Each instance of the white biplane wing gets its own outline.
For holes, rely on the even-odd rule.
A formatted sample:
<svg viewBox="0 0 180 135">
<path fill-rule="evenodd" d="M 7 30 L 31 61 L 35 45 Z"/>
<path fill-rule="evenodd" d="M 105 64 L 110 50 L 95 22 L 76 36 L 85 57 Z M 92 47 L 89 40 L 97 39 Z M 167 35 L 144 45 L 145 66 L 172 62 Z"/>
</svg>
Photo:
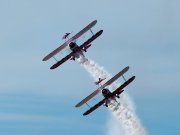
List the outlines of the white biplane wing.
<svg viewBox="0 0 180 135">
<path fill-rule="evenodd" d="M 95 20 L 88 25 L 75 35 L 68 40 L 63 44 L 57 48 L 45 57 L 44 56 L 43 61 L 45 61 L 49 59 L 65 48 L 69 43 L 83 35 L 83 34 L 93 27 L 97 22 L 97 20 Z"/>
<path fill-rule="evenodd" d="M 88 96 L 78 103 L 75 107 L 80 107 L 81 106 L 91 99 L 99 93 L 102 89 L 111 84 L 121 76 L 129 70 L 129 66 L 126 67 L 122 70 L 109 80 L 96 90 Z"/>
</svg>

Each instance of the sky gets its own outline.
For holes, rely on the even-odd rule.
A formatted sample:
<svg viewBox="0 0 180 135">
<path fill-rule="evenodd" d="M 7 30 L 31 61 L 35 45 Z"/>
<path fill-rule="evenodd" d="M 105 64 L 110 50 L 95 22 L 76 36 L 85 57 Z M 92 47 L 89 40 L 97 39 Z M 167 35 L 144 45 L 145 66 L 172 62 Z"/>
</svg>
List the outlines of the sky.
<svg viewBox="0 0 180 135">
<path fill-rule="evenodd" d="M 1 83 L 0 88 L 0 135 L 49 135 L 56 134 L 77 135 L 81 134 L 92 135 L 107 135 L 109 112 L 105 107 L 101 107 L 91 114 L 85 117 L 81 115 L 88 109 L 85 105 L 78 109 L 74 107 L 82 98 L 96 89 L 92 76 L 76 61 L 68 61 L 55 70 L 48 69 L 56 62 L 52 59 L 45 62 L 41 59 L 64 42 L 61 37 L 67 32 L 74 34 L 94 20 L 97 20 L 97 24 L 92 28 L 93 33 L 103 29 L 103 34 L 92 43 L 92 45 L 84 55 L 105 68 L 112 76 L 125 67 L 130 65 L 130 69 L 125 75 L 126 79 L 134 75 L 136 76 L 135 81 L 125 89 L 129 94 L 136 108 L 136 113 L 142 124 L 150 135 L 167 135 L 171 134 L 176 135 L 180 134 L 179 128 L 180 114 L 180 85 L 179 80 L 180 70 L 179 55 L 180 45 L 180 0 L 131 0 L 97 1 L 93 0 L 89 1 L 77 0 L 54 0 L 50 1 L 46 0 L 0 0 L 0 63 L 0 79 Z M 90 35 L 88 33 L 77 40 L 78 45 L 84 42 Z M 56 56 L 57 60 L 62 58 L 71 50 L 65 49 L 62 53 Z M 123 83 L 122 77 L 117 82 Z M 91 101 L 92 106 L 98 101 Z M 101 96 L 96 99 L 100 100 Z"/>
</svg>

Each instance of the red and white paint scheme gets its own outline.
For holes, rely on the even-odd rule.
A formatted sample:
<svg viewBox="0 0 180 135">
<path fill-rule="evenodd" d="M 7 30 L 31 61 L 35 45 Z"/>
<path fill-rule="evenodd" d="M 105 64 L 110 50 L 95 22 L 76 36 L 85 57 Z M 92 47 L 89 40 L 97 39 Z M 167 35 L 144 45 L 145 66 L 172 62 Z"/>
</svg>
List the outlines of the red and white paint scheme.
<svg viewBox="0 0 180 135">
<path fill-rule="evenodd" d="M 99 85 L 97 86 L 101 85 L 101 82 L 107 78 L 101 79 L 103 78 L 99 78 L 99 80 L 95 82 L 95 85 Z"/>
<path fill-rule="evenodd" d="M 72 33 L 65 33 L 65 34 L 62 38 L 62 40 L 68 38 L 69 40 L 68 36 Z"/>
<path fill-rule="evenodd" d="M 112 92 L 107 88 L 106 87 L 111 84 L 121 76 L 129 70 L 129 66 L 127 66 L 113 77 L 97 89 L 88 96 L 78 103 L 75 107 L 79 107 L 86 103 L 90 108 L 89 110 L 88 110 L 83 114 L 84 116 L 87 115 L 95 110 L 102 105 L 106 106 L 107 108 L 108 106 L 108 105 L 112 100 L 116 102 L 116 98 L 120 98 L 119 94 L 120 95 L 124 90 L 123 89 L 135 79 L 135 76 L 133 76 L 129 79 L 126 81 L 119 87 L 114 91 Z M 87 102 L 99 93 L 100 91 L 101 93 L 104 98 L 103 100 L 102 100 L 98 103 L 92 107 L 90 107 L 87 103 Z"/>
<path fill-rule="evenodd" d="M 54 64 L 50 69 L 54 69 L 61 65 L 62 64 L 69 59 L 71 60 L 75 60 L 75 58 L 80 58 L 80 56 L 85 57 L 83 53 L 84 52 L 88 51 L 87 50 L 91 45 L 90 43 L 93 41 L 103 33 L 103 30 L 101 30 L 94 34 L 93 33 L 91 29 L 97 22 L 97 20 L 95 20 L 92 22 L 80 31 L 75 35 L 66 41 L 60 46 L 53 51 L 45 57 L 44 56 L 43 61 L 45 61 L 53 57 L 53 58 L 58 62 Z M 77 45 L 75 41 L 78 38 L 88 31 L 89 30 L 90 30 L 92 34 L 92 37 L 91 37 L 85 42 L 81 45 Z M 66 46 L 70 46 L 69 47 L 72 52 L 60 60 L 61 61 L 56 60 L 54 56 L 66 47 Z M 66 39 L 69 35 L 71 33 L 66 33 L 63 37 L 63 39 Z"/>
</svg>

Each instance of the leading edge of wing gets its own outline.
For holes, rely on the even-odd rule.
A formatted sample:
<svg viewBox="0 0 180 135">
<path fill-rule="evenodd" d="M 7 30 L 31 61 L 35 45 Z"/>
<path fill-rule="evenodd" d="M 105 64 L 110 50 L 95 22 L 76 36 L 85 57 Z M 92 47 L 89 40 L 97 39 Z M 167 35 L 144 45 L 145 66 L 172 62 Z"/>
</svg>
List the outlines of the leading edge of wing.
<svg viewBox="0 0 180 135">
<path fill-rule="evenodd" d="M 72 37 L 67 41 L 63 44 L 57 48 L 49 54 L 43 58 L 43 61 L 45 61 L 49 59 L 65 48 L 70 42 L 78 38 L 90 29 L 97 23 L 97 20 L 92 21 L 89 25 L 88 25 L 80 31 L 75 35 Z"/>
<path fill-rule="evenodd" d="M 132 82 L 135 78 L 135 76 L 133 76 L 130 78 L 119 87 L 114 91 L 112 92 L 112 96 L 115 96 L 117 93 L 119 95 L 120 94 L 124 91 L 123 88 L 124 88 Z"/>
</svg>

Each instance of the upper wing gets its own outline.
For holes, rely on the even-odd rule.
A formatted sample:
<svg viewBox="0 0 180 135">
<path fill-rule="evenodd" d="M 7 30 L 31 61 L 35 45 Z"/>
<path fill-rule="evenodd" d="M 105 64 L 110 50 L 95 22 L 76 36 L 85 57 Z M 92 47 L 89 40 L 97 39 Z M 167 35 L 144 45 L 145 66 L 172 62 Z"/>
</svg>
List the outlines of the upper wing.
<svg viewBox="0 0 180 135">
<path fill-rule="evenodd" d="M 92 98 L 99 93 L 101 89 L 102 89 L 108 85 L 110 85 L 112 83 L 122 75 L 129 70 L 129 66 L 126 67 L 118 73 L 104 84 L 92 93 L 84 99 L 78 103 L 75 107 L 80 107 L 81 106 Z"/>
<path fill-rule="evenodd" d="M 98 103 L 92 107 L 83 114 L 83 116 L 87 115 L 99 107 L 105 102 L 105 98 Z"/>
<path fill-rule="evenodd" d="M 88 96 L 78 103 L 75 107 L 80 107 L 81 106 L 92 98 L 99 93 L 99 90 L 96 90 Z"/>
<path fill-rule="evenodd" d="M 109 80 L 100 87 L 97 89 L 100 90 L 107 86 L 111 84 L 121 76 L 129 70 L 129 66 L 126 67 L 122 70 Z"/>
<path fill-rule="evenodd" d="M 57 48 L 49 54 L 43 58 L 43 61 L 45 61 L 49 59 L 65 48 L 69 43 L 78 38 L 90 29 L 97 23 L 97 20 L 95 20 L 88 25 L 75 35 L 72 37 L 67 41 L 63 44 Z"/>
<path fill-rule="evenodd" d="M 70 59 L 73 54 L 73 52 L 71 52 L 71 53 L 59 61 L 50 68 L 50 69 L 54 69 L 61 65 L 62 64 L 69 59 Z"/>
<path fill-rule="evenodd" d="M 88 25 L 75 35 L 71 38 L 73 38 L 73 40 L 78 38 L 90 29 L 97 23 L 97 20 L 95 20 Z"/>
</svg>

